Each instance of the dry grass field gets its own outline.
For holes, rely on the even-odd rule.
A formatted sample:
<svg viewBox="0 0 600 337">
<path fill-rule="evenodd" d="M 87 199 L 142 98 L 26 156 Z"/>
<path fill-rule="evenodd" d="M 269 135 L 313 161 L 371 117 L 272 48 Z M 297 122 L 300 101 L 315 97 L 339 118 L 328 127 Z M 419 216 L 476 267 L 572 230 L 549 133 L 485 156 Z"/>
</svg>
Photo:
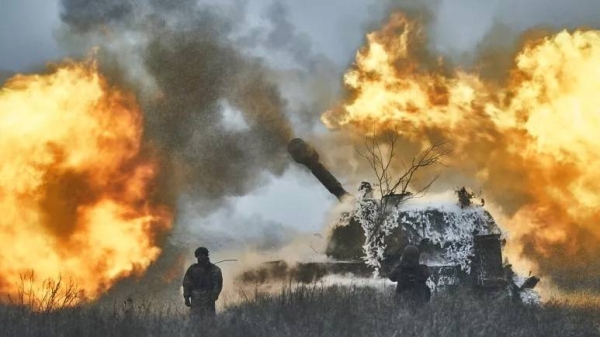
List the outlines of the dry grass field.
<svg viewBox="0 0 600 337">
<path fill-rule="evenodd" d="M 600 336 L 600 309 L 594 305 L 574 307 L 565 302 L 551 302 L 538 306 L 528 306 L 506 300 L 476 298 L 468 293 L 460 292 L 437 294 L 428 305 L 414 312 L 395 304 L 391 288 L 385 291 L 368 287 L 354 286 L 320 286 L 314 285 L 284 289 L 274 294 L 253 294 L 243 301 L 225 306 L 214 320 L 195 322 L 189 320 L 186 308 L 179 303 L 165 303 L 138 299 L 110 304 L 94 304 L 41 312 L 33 312 L 24 307 L 9 304 L 0 308 L 0 335 L 17 337 L 32 336 L 38 337 L 103 336 L 402 336 L 489 336 Z"/>
</svg>

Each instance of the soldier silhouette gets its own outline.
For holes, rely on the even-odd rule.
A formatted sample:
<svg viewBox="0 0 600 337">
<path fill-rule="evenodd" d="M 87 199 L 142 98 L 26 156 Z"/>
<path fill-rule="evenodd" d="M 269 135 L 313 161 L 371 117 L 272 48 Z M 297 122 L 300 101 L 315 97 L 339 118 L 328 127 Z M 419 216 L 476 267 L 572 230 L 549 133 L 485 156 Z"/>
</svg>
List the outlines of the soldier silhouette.
<svg viewBox="0 0 600 337">
<path fill-rule="evenodd" d="M 411 245 L 407 245 L 404 250 L 400 262 L 388 276 L 391 281 L 397 282 L 396 293 L 396 298 L 400 303 L 404 303 L 412 307 L 417 306 L 429 301 L 431 292 L 426 282 L 430 275 L 429 268 L 425 265 L 419 263 L 420 253 L 418 247 Z"/>
<path fill-rule="evenodd" d="M 185 305 L 189 307 L 192 318 L 209 317 L 214 317 L 216 314 L 215 304 L 222 290 L 223 280 L 220 268 L 210 262 L 208 249 L 204 247 L 199 247 L 194 253 L 198 262 L 190 266 L 187 270 L 183 279 L 183 286 Z"/>
</svg>

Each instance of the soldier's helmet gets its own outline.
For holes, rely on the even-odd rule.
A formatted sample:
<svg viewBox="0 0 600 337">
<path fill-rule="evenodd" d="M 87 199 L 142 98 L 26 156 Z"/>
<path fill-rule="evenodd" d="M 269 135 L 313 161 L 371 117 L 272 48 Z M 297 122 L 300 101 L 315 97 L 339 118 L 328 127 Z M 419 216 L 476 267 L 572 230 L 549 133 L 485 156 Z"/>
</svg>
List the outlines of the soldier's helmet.
<svg viewBox="0 0 600 337">
<path fill-rule="evenodd" d="M 200 247 L 195 250 L 194 255 L 195 257 L 204 256 L 209 256 L 209 252 L 207 248 L 203 247 Z"/>
<path fill-rule="evenodd" d="M 418 247 L 417 247 L 413 245 L 407 245 L 404 249 L 401 259 L 402 264 L 419 264 L 419 260 L 420 254 Z"/>
</svg>

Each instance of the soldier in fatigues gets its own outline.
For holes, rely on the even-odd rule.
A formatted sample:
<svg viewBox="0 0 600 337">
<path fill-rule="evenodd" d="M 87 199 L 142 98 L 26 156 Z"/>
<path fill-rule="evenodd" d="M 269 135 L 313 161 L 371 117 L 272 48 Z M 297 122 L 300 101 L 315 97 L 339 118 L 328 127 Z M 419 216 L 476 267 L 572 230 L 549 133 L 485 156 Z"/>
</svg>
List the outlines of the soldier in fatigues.
<svg viewBox="0 0 600 337">
<path fill-rule="evenodd" d="M 222 289 L 223 280 L 220 268 L 210 262 L 209 257 L 209 252 L 207 248 L 201 247 L 195 250 L 195 256 L 199 262 L 190 266 L 186 272 L 183 281 L 184 298 L 186 306 L 191 307 L 190 311 L 192 318 L 207 317 L 214 317 L 216 314 L 215 304 Z"/>
<path fill-rule="evenodd" d="M 396 296 L 399 301 L 413 307 L 417 306 L 429 301 L 431 292 L 425 281 L 430 277 L 429 268 L 425 265 L 419 263 L 420 253 L 418 247 L 409 244 L 404 250 L 400 263 L 390 274 L 388 278 L 392 281 L 397 282 Z"/>
</svg>

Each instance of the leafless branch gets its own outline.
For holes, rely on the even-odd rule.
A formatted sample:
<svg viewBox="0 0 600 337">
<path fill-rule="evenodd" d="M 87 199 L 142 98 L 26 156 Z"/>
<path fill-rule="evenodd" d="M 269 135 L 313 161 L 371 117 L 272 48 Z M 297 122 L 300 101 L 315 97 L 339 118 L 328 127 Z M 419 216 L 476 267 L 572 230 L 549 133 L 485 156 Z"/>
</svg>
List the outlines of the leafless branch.
<svg viewBox="0 0 600 337">
<path fill-rule="evenodd" d="M 357 153 L 366 160 L 375 175 L 376 181 L 381 197 L 393 194 L 406 194 L 410 185 L 414 182 L 414 177 L 416 172 L 426 167 L 438 164 L 444 165 L 440 159 L 450 153 L 451 151 L 443 148 L 446 143 L 435 143 L 426 149 L 410 161 L 410 166 L 407 165 L 404 160 L 400 159 L 404 171 L 395 179 L 392 178 L 391 165 L 395 155 L 396 146 L 398 138 L 397 133 L 390 131 L 387 135 L 387 141 L 389 145 L 389 152 L 385 154 L 379 141 L 374 137 L 365 140 L 364 151 L 356 149 Z M 426 192 L 437 178 L 436 176 L 422 188 L 414 194 L 418 195 Z"/>
<path fill-rule="evenodd" d="M 9 296 L 9 302 L 14 305 L 20 306 L 27 309 L 40 312 L 46 312 L 63 309 L 77 304 L 81 294 L 80 288 L 70 279 L 66 284 L 60 275 L 56 280 L 50 279 L 46 279 L 40 284 L 36 284 L 34 271 L 20 275 L 20 282 L 17 286 L 17 292 L 14 296 Z"/>
</svg>

